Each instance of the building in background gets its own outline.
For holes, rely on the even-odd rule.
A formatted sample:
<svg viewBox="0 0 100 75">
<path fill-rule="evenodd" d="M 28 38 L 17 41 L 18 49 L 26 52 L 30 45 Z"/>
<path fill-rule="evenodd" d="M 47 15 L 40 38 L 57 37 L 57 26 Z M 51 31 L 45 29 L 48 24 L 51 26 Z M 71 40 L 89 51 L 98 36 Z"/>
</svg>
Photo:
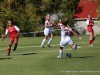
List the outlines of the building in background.
<svg viewBox="0 0 100 75">
<path fill-rule="evenodd" d="M 100 4 L 100 0 L 80 0 L 80 1 L 75 12 L 73 16 L 74 17 L 74 21 L 75 23 L 74 24 L 75 28 L 79 31 L 77 32 L 81 32 L 81 34 L 88 34 L 88 32 L 86 30 L 87 26 L 86 25 L 86 20 L 89 13 L 91 14 L 95 24 L 94 25 L 93 29 L 95 30 L 97 34 L 100 34 L 100 25 L 97 24 L 99 24 L 97 20 L 98 13 L 99 15 L 100 13 L 100 12 L 95 11 L 97 10 L 97 5 L 98 7 L 97 2 L 99 2 Z"/>
</svg>

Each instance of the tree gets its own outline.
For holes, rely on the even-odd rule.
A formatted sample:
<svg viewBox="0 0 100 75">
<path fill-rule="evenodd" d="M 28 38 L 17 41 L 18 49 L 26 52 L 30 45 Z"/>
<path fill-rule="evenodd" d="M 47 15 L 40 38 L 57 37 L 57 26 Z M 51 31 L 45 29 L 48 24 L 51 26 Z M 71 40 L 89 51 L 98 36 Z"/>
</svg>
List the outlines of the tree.
<svg viewBox="0 0 100 75">
<path fill-rule="evenodd" d="M 29 32 L 34 31 L 38 31 L 38 27 L 39 29 L 38 24 L 39 24 L 43 23 L 45 15 L 48 13 L 53 14 L 53 13 L 57 13 L 61 12 L 65 14 L 61 17 L 59 15 L 59 18 L 63 18 L 68 17 L 70 21 L 70 24 L 73 25 L 73 18 L 72 20 L 73 14 L 77 5 L 79 1 L 80 0 L 0 0 L 0 30 L 1 30 L 0 32 L 2 33 L 4 32 L 6 27 L 7 27 L 7 20 L 11 18 L 13 18 L 13 21 L 14 19 L 16 25 L 18 25 L 18 27 L 22 30 L 20 31 Z"/>
</svg>

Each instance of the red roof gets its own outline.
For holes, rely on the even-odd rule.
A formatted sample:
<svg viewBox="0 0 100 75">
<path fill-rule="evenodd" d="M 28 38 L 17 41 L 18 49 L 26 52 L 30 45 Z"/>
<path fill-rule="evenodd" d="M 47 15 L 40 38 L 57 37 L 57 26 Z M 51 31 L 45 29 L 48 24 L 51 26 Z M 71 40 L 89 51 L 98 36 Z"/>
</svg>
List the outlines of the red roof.
<svg viewBox="0 0 100 75">
<path fill-rule="evenodd" d="M 74 18 L 87 18 L 88 14 L 90 13 L 94 19 L 95 18 L 96 18 L 98 14 L 96 11 L 97 7 L 97 6 L 96 2 L 100 3 L 100 0 L 80 0 L 80 1 L 77 8 L 75 13 L 74 14 Z M 99 13 L 100 13 L 100 12 L 99 11 Z"/>
</svg>

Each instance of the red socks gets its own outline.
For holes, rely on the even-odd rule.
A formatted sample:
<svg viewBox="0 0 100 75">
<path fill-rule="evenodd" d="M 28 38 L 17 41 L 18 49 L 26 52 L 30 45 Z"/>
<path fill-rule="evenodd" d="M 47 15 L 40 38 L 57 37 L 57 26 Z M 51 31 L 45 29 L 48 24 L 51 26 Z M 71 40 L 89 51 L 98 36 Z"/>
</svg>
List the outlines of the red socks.
<svg viewBox="0 0 100 75">
<path fill-rule="evenodd" d="M 93 44 L 93 40 L 89 40 L 89 45 L 92 45 Z"/>
<path fill-rule="evenodd" d="M 8 55 L 10 55 L 11 48 L 9 46 L 8 49 Z"/>
</svg>

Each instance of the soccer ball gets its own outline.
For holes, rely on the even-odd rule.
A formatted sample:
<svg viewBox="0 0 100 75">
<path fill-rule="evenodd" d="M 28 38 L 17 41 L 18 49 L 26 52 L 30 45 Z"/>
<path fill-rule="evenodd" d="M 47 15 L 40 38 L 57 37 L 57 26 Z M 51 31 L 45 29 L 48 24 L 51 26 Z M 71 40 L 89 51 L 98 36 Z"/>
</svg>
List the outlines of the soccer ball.
<svg viewBox="0 0 100 75">
<path fill-rule="evenodd" d="M 69 52 L 66 53 L 66 58 L 71 58 L 71 53 Z"/>
</svg>

